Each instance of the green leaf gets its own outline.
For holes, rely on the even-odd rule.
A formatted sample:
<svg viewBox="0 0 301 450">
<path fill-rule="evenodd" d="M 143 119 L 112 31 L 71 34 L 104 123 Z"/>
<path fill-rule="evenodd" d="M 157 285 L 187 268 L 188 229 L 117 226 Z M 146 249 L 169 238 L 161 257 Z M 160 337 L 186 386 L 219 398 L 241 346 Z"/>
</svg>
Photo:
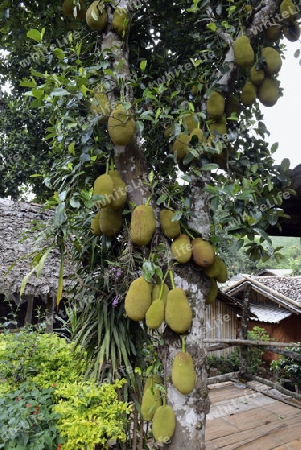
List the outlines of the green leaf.
<svg viewBox="0 0 301 450">
<path fill-rule="evenodd" d="M 208 171 L 215 170 L 219 168 L 218 164 L 212 163 L 208 164 L 206 164 L 202 166 L 201 170 L 204 171 Z"/>
<path fill-rule="evenodd" d="M 140 68 L 143 72 L 144 71 L 147 65 L 147 60 L 144 60 L 140 62 Z"/>
<path fill-rule="evenodd" d="M 43 42 L 42 41 L 43 33 L 40 32 L 36 29 L 32 29 L 27 32 L 27 37 L 28 37 L 33 40 L 34 40 L 39 43 Z"/>
<path fill-rule="evenodd" d="M 215 32 L 217 28 L 215 23 L 214 22 L 210 22 L 212 23 L 206 25 L 206 27 L 213 31 L 214 32 Z"/>
</svg>

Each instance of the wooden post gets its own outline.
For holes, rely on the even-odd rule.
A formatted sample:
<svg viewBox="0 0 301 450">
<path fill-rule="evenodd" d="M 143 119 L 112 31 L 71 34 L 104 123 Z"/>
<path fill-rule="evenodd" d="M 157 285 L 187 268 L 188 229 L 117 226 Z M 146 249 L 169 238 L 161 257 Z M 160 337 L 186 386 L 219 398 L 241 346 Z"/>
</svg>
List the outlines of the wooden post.
<svg viewBox="0 0 301 450">
<path fill-rule="evenodd" d="M 32 323 L 33 306 L 34 300 L 34 296 L 32 295 L 28 295 L 27 306 L 26 314 L 25 317 L 24 322 L 24 326 L 31 325 Z"/>
<path fill-rule="evenodd" d="M 248 336 L 248 328 L 250 313 L 250 301 L 251 287 L 251 283 L 247 283 L 246 289 L 243 301 L 243 312 L 240 332 L 239 334 L 241 339 L 247 340 Z M 239 373 L 239 378 L 245 378 L 247 374 L 248 356 L 248 346 L 241 346 L 240 349 Z"/>
<path fill-rule="evenodd" d="M 53 331 L 53 323 L 54 303 L 54 299 L 48 294 L 46 295 L 45 306 L 45 315 L 46 327 L 45 329 L 46 333 L 52 333 Z"/>
</svg>

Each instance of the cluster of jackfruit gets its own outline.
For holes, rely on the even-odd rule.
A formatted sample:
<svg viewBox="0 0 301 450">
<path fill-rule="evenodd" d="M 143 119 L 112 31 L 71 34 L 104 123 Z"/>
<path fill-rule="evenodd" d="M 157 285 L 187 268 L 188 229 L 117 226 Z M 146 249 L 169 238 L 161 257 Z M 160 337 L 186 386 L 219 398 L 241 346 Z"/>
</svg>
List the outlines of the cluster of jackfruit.
<svg viewBox="0 0 301 450">
<path fill-rule="evenodd" d="M 109 172 L 99 176 L 94 182 L 93 195 L 102 195 L 102 200 L 96 203 L 99 209 L 96 215 L 91 219 L 91 230 L 93 234 L 98 236 L 103 234 L 103 235 L 111 237 L 115 236 L 122 228 L 122 216 L 123 208 L 127 200 L 127 193 L 126 186 L 117 170 L 109 170 Z"/>
<path fill-rule="evenodd" d="M 105 2 L 97 0 L 92 2 L 85 13 L 86 22 L 89 27 L 93 30 L 102 31 L 107 27 L 108 21 L 108 15 L 107 11 L 105 7 Z M 118 7 L 114 10 L 112 24 L 113 29 L 120 37 L 124 37 L 128 27 L 129 21 L 127 12 L 124 8 Z M 64 0 L 67 2 L 73 4 L 72 0 Z"/>
</svg>

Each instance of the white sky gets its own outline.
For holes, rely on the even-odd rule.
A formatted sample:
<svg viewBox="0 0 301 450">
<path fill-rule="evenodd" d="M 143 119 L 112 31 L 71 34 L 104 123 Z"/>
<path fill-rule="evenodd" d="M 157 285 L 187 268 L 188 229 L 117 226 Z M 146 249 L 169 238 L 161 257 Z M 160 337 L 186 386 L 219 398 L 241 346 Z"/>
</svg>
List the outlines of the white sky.
<svg viewBox="0 0 301 450">
<path fill-rule="evenodd" d="M 295 51 L 301 48 L 301 44 L 299 41 L 295 42 L 284 41 L 287 48 L 285 53 L 286 57 L 284 60 L 279 74 L 280 86 L 283 90 L 283 95 L 274 106 L 269 108 L 261 106 L 261 110 L 264 115 L 264 120 L 267 127 L 270 132 L 268 139 L 269 143 L 279 142 L 279 147 L 273 155 L 277 165 L 286 157 L 291 161 L 290 168 L 296 167 L 296 165 L 301 164 L 301 142 L 300 138 L 301 124 L 301 67 L 299 64 L 300 57 L 295 59 L 294 55 Z"/>
</svg>

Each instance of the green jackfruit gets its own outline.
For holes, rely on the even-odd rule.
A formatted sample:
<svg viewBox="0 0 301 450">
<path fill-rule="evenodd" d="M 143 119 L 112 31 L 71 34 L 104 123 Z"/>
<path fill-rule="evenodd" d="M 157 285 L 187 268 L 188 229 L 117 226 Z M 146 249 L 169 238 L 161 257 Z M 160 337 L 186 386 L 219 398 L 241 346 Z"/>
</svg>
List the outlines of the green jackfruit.
<svg viewBox="0 0 301 450">
<path fill-rule="evenodd" d="M 165 308 L 165 321 L 170 328 L 175 332 L 179 334 L 185 333 L 190 327 L 192 323 L 192 312 L 184 290 L 180 288 L 174 288 L 169 291 Z"/>
<path fill-rule="evenodd" d="M 192 140 L 194 136 L 196 136 L 198 140 L 199 144 L 200 142 L 204 142 L 204 137 L 202 129 L 198 128 L 195 128 L 191 131 L 190 136 L 190 141 Z"/>
<path fill-rule="evenodd" d="M 215 256 L 215 252 L 213 247 L 210 242 L 206 241 L 201 238 L 197 238 L 192 240 L 192 257 L 194 262 L 199 266 L 205 268 L 210 267 L 214 262 Z"/>
<path fill-rule="evenodd" d="M 142 415 L 144 420 L 148 421 L 152 420 L 156 410 L 162 405 L 162 402 L 160 392 L 156 387 L 147 387 L 149 388 L 145 389 L 142 397 L 141 406 L 141 413 Z"/>
<path fill-rule="evenodd" d="M 147 327 L 153 330 L 155 330 L 159 328 L 163 322 L 164 320 L 164 312 L 165 308 L 164 301 L 160 299 L 157 299 L 153 301 L 148 310 L 145 317 Z"/>
<path fill-rule="evenodd" d="M 226 117 L 227 116 L 223 115 L 220 120 L 210 123 L 209 126 L 210 134 L 213 136 L 219 135 L 223 135 L 227 133 L 226 118 Z"/>
<path fill-rule="evenodd" d="M 173 153 L 175 153 L 177 158 L 177 161 L 182 161 L 188 153 L 189 151 L 189 146 L 190 136 L 187 134 L 182 133 L 177 136 L 177 137 L 173 143 L 172 148 Z"/>
<path fill-rule="evenodd" d="M 282 31 L 282 29 L 280 25 L 272 25 L 264 30 L 264 36 L 267 41 L 274 42 L 278 41 L 281 37 Z"/>
<path fill-rule="evenodd" d="M 250 106 L 255 102 L 257 95 L 257 90 L 256 85 L 254 85 L 251 81 L 247 81 L 244 85 L 241 94 L 241 102 L 242 102 L 244 106 Z"/>
<path fill-rule="evenodd" d="M 164 444 L 170 440 L 174 433 L 176 425 L 176 418 L 173 409 L 168 405 L 161 405 L 155 412 L 152 422 L 152 432 L 155 440 L 158 443 Z"/>
<path fill-rule="evenodd" d="M 185 125 L 188 131 L 191 132 L 194 128 L 198 127 L 199 123 L 197 118 L 195 114 L 191 113 L 192 114 L 188 114 L 183 117 L 183 122 Z"/>
<path fill-rule="evenodd" d="M 293 42 L 297 41 L 300 37 L 300 27 L 298 22 L 297 21 L 293 21 L 288 23 L 283 27 L 283 33 L 286 38 L 290 41 Z"/>
<path fill-rule="evenodd" d="M 121 209 L 125 204 L 127 200 L 127 194 L 126 185 L 123 181 L 118 170 L 109 170 L 108 173 L 112 180 L 113 184 L 112 200 L 110 204 L 110 208 L 115 209 Z"/>
<path fill-rule="evenodd" d="M 103 3 L 99 2 L 98 0 L 95 0 L 89 7 L 86 12 L 86 22 L 89 27 L 94 30 L 101 31 L 106 27 L 108 19 L 108 15 Z"/>
<path fill-rule="evenodd" d="M 227 118 L 230 117 L 232 116 L 230 115 L 234 115 L 238 118 L 240 114 L 241 110 L 241 107 L 238 98 L 232 94 L 231 94 L 227 97 L 225 105 L 225 113 Z"/>
<path fill-rule="evenodd" d="M 163 385 L 164 380 L 163 379 L 159 374 L 152 374 L 154 375 L 150 375 L 145 381 L 144 388 L 144 392 L 150 387 L 155 387 L 157 388 L 156 384 Z"/>
<path fill-rule="evenodd" d="M 112 111 L 108 120 L 108 132 L 111 139 L 114 144 L 123 146 L 129 144 L 135 134 L 136 126 L 135 122 L 130 111 L 126 110 L 123 105 L 120 104 Z"/>
<path fill-rule="evenodd" d="M 154 301 L 157 299 L 161 298 L 162 301 L 163 299 L 164 304 L 166 304 L 168 292 L 169 292 L 169 288 L 167 284 L 166 283 L 158 283 L 154 285 L 152 291 L 152 301 Z M 160 294 L 162 285 L 163 284 L 163 287 L 161 296 L 160 298 Z"/>
<path fill-rule="evenodd" d="M 257 86 L 257 85 L 261 84 L 265 76 L 265 74 L 263 70 L 261 69 L 256 70 L 256 64 L 255 64 L 251 67 L 250 74 L 250 79 L 253 84 Z"/>
<path fill-rule="evenodd" d="M 209 117 L 215 119 L 217 122 L 222 117 L 224 112 L 225 106 L 225 100 L 224 96 L 220 93 L 216 91 L 212 91 L 207 101 L 207 113 Z"/>
<path fill-rule="evenodd" d="M 297 12 L 296 7 L 292 0 L 283 0 L 280 5 L 280 13 L 285 23 L 288 22 L 293 21 L 295 20 L 297 16 Z"/>
<path fill-rule="evenodd" d="M 102 231 L 101 231 L 99 219 L 100 215 L 100 211 L 98 211 L 98 213 L 92 218 L 91 223 L 91 230 L 93 235 L 98 236 L 102 235 Z"/>
<path fill-rule="evenodd" d="M 127 12 L 124 8 L 117 7 L 114 12 L 112 24 L 115 31 L 120 37 L 124 37 L 125 34 L 127 30 L 129 22 L 129 18 Z"/>
<path fill-rule="evenodd" d="M 99 117 L 99 122 L 103 122 L 107 120 L 110 114 L 111 110 L 109 99 L 105 93 L 97 92 L 95 92 L 93 97 L 90 108 L 92 113 L 97 116 Z"/>
<path fill-rule="evenodd" d="M 121 210 L 113 209 L 109 206 L 101 208 L 101 209 L 99 213 L 99 220 L 100 228 L 102 232 L 105 236 L 107 236 L 111 237 L 115 235 L 121 230 L 122 226 L 122 212 Z"/>
<path fill-rule="evenodd" d="M 105 207 L 109 205 L 112 201 L 112 196 L 114 187 L 112 179 L 108 174 L 103 174 L 98 177 L 94 182 L 93 193 L 93 195 L 101 195 L 104 197 L 101 201 L 97 202 L 100 206 Z"/>
<path fill-rule="evenodd" d="M 227 269 L 226 265 L 222 259 L 217 255 L 216 255 L 214 259 L 214 261 L 213 265 L 209 267 L 204 270 L 206 275 L 209 277 L 215 278 L 218 282 L 225 283 L 227 279 Z"/>
<path fill-rule="evenodd" d="M 272 75 L 277 73 L 279 72 L 282 65 L 282 62 L 281 57 L 278 51 L 271 47 L 264 47 L 262 51 L 262 55 L 265 59 L 265 67 L 264 69 L 268 75 Z"/>
<path fill-rule="evenodd" d="M 144 319 L 147 311 L 151 304 L 151 296 L 152 284 L 147 282 L 142 276 L 132 282 L 126 295 L 125 302 L 125 310 L 128 317 L 134 321 L 138 322 Z"/>
<path fill-rule="evenodd" d="M 206 298 L 205 303 L 207 305 L 211 304 L 216 300 L 218 293 L 218 286 L 215 278 L 210 278 L 210 287 L 209 292 Z"/>
<path fill-rule="evenodd" d="M 86 13 L 85 0 L 81 0 L 79 4 L 80 5 L 75 6 L 73 3 L 73 0 L 64 0 L 63 4 L 62 5 L 62 10 L 64 14 L 65 15 L 69 17 L 73 17 L 80 20 L 84 20 L 86 16 Z"/>
<path fill-rule="evenodd" d="M 173 239 L 179 235 L 181 231 L 180 223 L 178 220 L 172 221 L 172 219 L 174 215 L 174 211 L 165 209 L 160 211 L 160 225 L 162 229 L 164 235 L 170 239 Z"/>
<path fill-rule="evenodd" d="M 149 205 L 140 205 L 133 210 L 131 218 L 130 231 L 131 238 L 134 243 L 138 245 L 147 245 L 151 240 L 154 232 L 156 228 L 156 222 L 154 213 L 153 208 Z"/>
<path fill-rule="evenodd" d="M 173 361 L 172 368 L 172 381 L 173 385 L 178 391 L 184 395 L 186 395 L 192 392 L 194 388 L 196 379 L 196 374 L 194 368 L 194 364 L 193 359 L 189 353 L 180 351 L 181 352 L 177 353 Z"/>
<path fill-rule="evenodd" d="M 238 66 L 242 68 L 247 68 L 251 66 L 254 62 L 254 52 L 250 43 L 250 39 L 246 36 L 244 35 L 239 37 L 234 41 L 233 46 L 235 60 Z"/>
<path fill-rule="evenodd" d="M 171 247 L 171 252 L 175 260 L 180 263 L 183 264 L 187 263 L 191 258 L 192 254 L 192 249 L 189 236 L 187 235 L 181 234 L 172 242 Z"/>
<path fill-rule="evenodd" d="M 259 100 L 263 105 L 267 107 L 271 107 L 275 105 L 277 101 L 280 96 L 279 85 L 277 80 L 267 77 L 266 77 L 261 84 L 258 89 L 258 96 Z"/>
</svg>

